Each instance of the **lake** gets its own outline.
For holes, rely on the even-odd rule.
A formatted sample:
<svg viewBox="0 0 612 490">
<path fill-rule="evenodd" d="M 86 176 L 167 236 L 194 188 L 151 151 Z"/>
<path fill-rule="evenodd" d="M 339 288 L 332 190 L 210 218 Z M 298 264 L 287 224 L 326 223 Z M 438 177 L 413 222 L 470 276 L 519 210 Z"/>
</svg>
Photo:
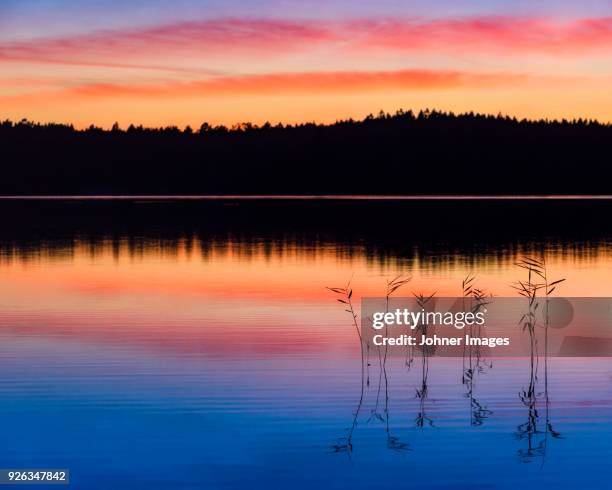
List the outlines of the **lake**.
<svg viewBox="0 0 612 490">
<path fill-rule="evenodd" d="M 533 377 L 527 358 L 494 359 L 465 384 L 461 358 L 430 358 L 426 381 L 418 360 L 408 367 L 403 357 L 390 357 L 383 369 L 373 351 L 362 379 L 359 342 L 349 314 L 326 287 L 344 286 L 350 279 L 357 311 L 362 297 L 385 295 L 386 282 L 401 274 L 412 279 L 402 288 L 403 294 L 461 295 L 462 280 L 471 273 L 479 285 L 496 296 L 517 296 L 511 284 L 525 275 L 514 263 L 526 256 L 544 257 L 552 276 L 566 278 L 558 295 L 580 297 L 612 297 L 612 201 L 461 201 L 233 200 L 229 199 L 164 201 L 144 199 L 0 201 L 4 224 L 0 232 L 0 450 L 3 468 L 69 468 L 72 488 L 94 489 L 257 488 L 381 489 L 415 487 L 425 489 L 610 488 L 612 446 L 612 358 L 550 358 L 538 371 L 533 395 L 520 397 Z"/>
</svg>

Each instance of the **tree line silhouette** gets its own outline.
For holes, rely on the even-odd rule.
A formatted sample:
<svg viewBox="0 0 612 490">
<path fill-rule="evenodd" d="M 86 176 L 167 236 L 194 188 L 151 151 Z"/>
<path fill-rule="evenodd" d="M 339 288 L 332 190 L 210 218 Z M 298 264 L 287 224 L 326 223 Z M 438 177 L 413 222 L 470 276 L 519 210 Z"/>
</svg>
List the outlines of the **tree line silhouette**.
<svg viewBox="0 0 612 490">
<path fill-rule="evenodd" d="M 0 181 L 0 195 L 67 194 L 504 194 L 609 194 L 611 125 L 591 120 L 531 120 L 471 113 L 459 114 L 429 110 L 416 113 L 401 110 L 393 115 L 381 112 L 361 120 L 342 120 L 332 124 L 260 125 L 245 123 L 230 127 L 202 124 L 199 129 L 171 127 L 151 128 L 131 125 L 123 130 L 116 123 L 110 131 L 93 126 L 78 131 L 72 125 L 35 123 L 27 120 L 0 122 L 0 144 L 2 149 L 3 177 Z"/>
</svg>

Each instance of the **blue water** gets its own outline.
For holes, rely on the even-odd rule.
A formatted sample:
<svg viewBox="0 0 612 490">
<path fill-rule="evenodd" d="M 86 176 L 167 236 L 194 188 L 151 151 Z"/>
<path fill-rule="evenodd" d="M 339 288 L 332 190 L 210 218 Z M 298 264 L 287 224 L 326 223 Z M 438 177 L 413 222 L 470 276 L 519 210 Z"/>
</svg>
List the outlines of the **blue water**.
<svg viewBox="0 0 612 490">
<path fill-rule="evenodd" d="M 414 423 L 421 406 L 414 393 L 420 382 L 418 369 L 407 370 L 400 359 L 391 359 L 388 368 L 388 402 L 383 385 L 377 408 L 378 371 L 373 369 L 353 435 L 351 452 L 334 452 L 333 446 L 346 437 L 359 401 L 360 387 L 359 359 L 350 356 L 345 358 L 296 355 L 237 358 L 162 355 L 118 346 L 101 347 L 77 343 L 4 338 L 0 348 L 1 368 L 0 429 L 3 435 L 2 458 L 3 467 L 44 467 L 71 468 L 71 487 L 78 488 L 340 488 L 382 488 L 418 486 L 422 488 L 547 488 L 554 485 L 563 488 L 608 488 L 609 462 L 612 455 L 612 367 L 609 359 L 553 359 L 550 366 L 549 417 L 560 438 L 549 436 L 545 454 L 525 460 L 518 453 L 527 448 L 527 441 L 516 438 L 517 427 L 527 419 L 527 409 L 519 402 L 518 393 L 527 383 L 527 360 L 496 360 L 492 369 L 478 377 L 475 389 L 479 402 L 491 412 L 479 427 L 470 424 L 470 405 L 460 380 L 460 359 L 430 359 L 429 394 L 424 407 L 432 425 L 420 428 Z M 407 445 L 396 451 L 389 447 L 389 435 Z M 376 409 L 382 419 L 372 417 Z"/>
<path fill-rule="evenodd" d="M 462 359 L 430 358 L 426 398 L 416 394 L 424 385 L 420 357 L 408 368 L 403 357 L 390 356 L 382 373 L 375 351 L 362 379 L 359 351 L 350 318 L 323 287 L 341 284 L 352 275 L 357 297 L 371 295 L 398 273 L 412 273 L 409 293 L 426 287 L 450 295 L 469 269 L 477 274 L 480 282 L 503 292 L 515 275 L 516 249 L 500 247 L 475 257 L 447 250 L 378 258 L 344 242 L 302 242 L 294 237 L 277 241 L 263 234 L 241 242 L 235 236 L 198 243 L 182 236 L 171 242 L 128 234 L 89 240 L 77 234 L 28 240 L 26 245 L 2 238 L 0 246 L 0 468 L 68 468 L 73 489 L 380 489 L 393 488 L 450 489 L 612 488 L 612 358 L 550 358 L 547 373 L 540 363 L 534 406 L 525 405 L 518 394 L 528 386 L 531 372 L 528 359 L 495 359 L 474 378 L 471 399 L 462 378 Z M 602 296 L 611 296 L 612 253 L 608 247 L 553 243 L 545 249 L 554 272 L 568 278 L 564 294 L 577 296 L 593 283 Z M 567 249 L 583 247 L 573 256 Z"/>
</svg>

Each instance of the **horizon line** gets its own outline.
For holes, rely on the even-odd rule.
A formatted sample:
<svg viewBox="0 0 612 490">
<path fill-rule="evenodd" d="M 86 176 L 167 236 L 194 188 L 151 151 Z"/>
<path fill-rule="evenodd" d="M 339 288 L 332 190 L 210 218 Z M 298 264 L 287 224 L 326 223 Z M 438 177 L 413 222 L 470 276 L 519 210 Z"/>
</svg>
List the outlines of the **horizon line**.
<svg viewBox="0 0 612 490">
<path fill-rule="evenodd" d="M 471 194 L 459 195 L 446 194 L 430 195 L 371 195 L 363 194 L 349 195 L 335 194 L 317 195 L 286 195 L 282 194 L 266 195 L 262 194 L 244 195 L 230 194 L 220 195 L 0 195 L 0 201 L 17 201 L 21 200 L 28 201 L 44 200 L 123 201 L 133 200 L 164 201 L 178 201 L 199 200 L 203 201 L 228 200 L 334 200 L 357 201 L 361 200 L 384 201 L 442 201 L 497 200 L 612 200 L 612 195 L 602 194 L 553 194 L 539 195 L 535 194 L 523 195 L 490 194 L 480 195 Z"/>
<path fill-rule="evenodd" d="M 236 120 L 232 123 L 212 122 L 204 120 L 199 123 L 188 124 L 184 126 L 173 123 L 163 125 L 151 125 L 135 122 L 121 124 L 116 120 L 111 125 L 102 125 L 92 122 L 82 124 L 71 122 L 35 120 L 25 117 L 19 120 L 10 118 L 0 119 L 0 123 L 9 123 L 14 127 L 21 125 L 28 125 L 36 127 L 49 128 L 56 126 L 69 128 L 77 132 L 87 132 L 93 129 L 106 132 L 128 132 L 130 128 L 147 131 L 161 131 L 171 129 L 178 129 L 180 133 L 185 133 L 187 128 L 191 128 L 193 135 L 201 132 L 202 127 L 206 125 L 209 130 L 225 129 L 229 131 L 242 131 L 246 129 L 264 129 L 268 125 L 272 128 L 297 128 L 310 125 L 329 127 L 346 123 L 362 123 L 366 121 L 400 117 L 410 115 L 417 121 L 422 117 L 428 118 L 434 115 L 458 118 L 470 117 L 492 119 L 501 119 L 530 124 L 576 124 L 585 123 L 608 127 L 612 127 L 612 119 L 595 118 L 584 116 L 541 116 L 537 117 L 521 116 L 515 113 L 500 111 L 496 113 L 492 111 L 465 110 L 457 111 L 433 107 L 409 108 L 399 107 L 394 111 L 386 111 L 382 109 L 359 116 L 337 117 L 333 120 L 325 121 L 309 120 L 289 121 L 262 119 L 258 122 L 246 120 Z"/>
</svg>

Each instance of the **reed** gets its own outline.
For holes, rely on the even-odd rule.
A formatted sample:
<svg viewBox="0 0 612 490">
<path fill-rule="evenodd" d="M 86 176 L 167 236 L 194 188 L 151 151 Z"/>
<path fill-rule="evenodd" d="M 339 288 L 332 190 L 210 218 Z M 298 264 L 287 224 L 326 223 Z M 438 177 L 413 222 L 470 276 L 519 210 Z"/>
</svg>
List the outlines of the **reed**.
<svg viewBox="0 0 612 490">
<path fill-rule="evenodd" d="M 359 340 L 361 353 L 361 384 L 360 395 L 351 425 L 347 429 L 346 436 L 339 438 L 332 448 L 332 452 L 352 454 L 353 448 L 353 439 L 364 400 L 366 386 L 369 386 L 369 342 L 364 342 L 363 333 L 359 327 L 358 320 L 353 303 L 353 290 L 351 286 L 351 279 L 345 287 L 327 287 L 327 289 L 336 295 L 336 300 L 343 305 L 345 310 L 351 317 L 351 321 L 356 331 Z M 388 449 L 397 452 L 409 450 L 409 445 L 401 440 L 391 432 L 389 405 L 389 382 L 386 368 L 388 349 L 386 345 L 383 353 L 380 346 L 377 346 L 379 366 L 378 386 L 375 406 L 366 422 L 377 421 L 384 423 Z M 385 304 L 386 311 L 389 312 L 389 303 L 392 295 L 411 280 L 410 276 L 399 275 L 386 281 Z M 378 411 L 383 383 L 385 396 L 384 411 L 381 415 Z M 364 381 L 367 365 L 367 382 Z M 386 326 L 385 335 L 389 332 Z"/>
<path fill-rule="evenodd" d="M 364 347 L 362 334 L 358 324 L 357 317 L 352 300 L 353 296 L 353 290 L 351 285 L 352 277 L 345 287 L 327 287 L 326 289 L 337 295 L 336 300 L 343 305 L 346 312 L 350 314 L 352 323 L 356 331 L 359 340 L 361 359 L 361 378 L 360 395 L 356 410 L 353 416 L 353 420 L 346 437 L 340 438 L 336 444 L 332 448 L 333 452 L 343 452 L 352 453 L 353 447 L 352 440 L 353 436 L 364 399 L 365 371 L 365 364 Z"/>
<path fill-rule="evenodd" d="M 381 365 L 381 369 L 384 375 L 385 391 L 385 429 L 387 441 L 387 448 L 392 451 L 397 452 L 401 452 L 410 450 L 408 443 L 404 442 L 398 437 L 392 434 L 390 427 L 389 394 L 389 383 L 387 369 L 387 359 L 388 347 L 386 344 L 383 361 Z M 406 277 L 399 275 L 387 281 L 386 293 L 385 297 L 386 303 L 386 312 L 389 312 L 389 304 L 391 296 L 411 280 L 410 276 Z M 388 326 L 385 326 L 385 336 L 388 336 Z"/>
<path fill-rule="evenodd" d="M 421 379 L 420 387 L 416 389 L 415 397 L 419 400 L 419 411 L 415 419 L 417 427 L 422 428 L 426 426 L 433 426 L 433 420 L 427 415 L 426 408 L 426 401 L 429 395 L 428 387 L 429 359 L 430 352 L 433 352 L 433 347 L 422 346 Z M 435 292 L 430 295 L 426 296 L 421 293 L 412 293 L 416 300 L 417 304 L 420 308 L 425 309 L 436 294 Z M 415 329 L 415 332 L 419 333 L 423 336 L 427 336 L 428 332 L 427 324 L 424 322 L 420 322 Z"/>
<path fill-rule="evenodd" d="M 482 349 L 480 345 L 476 346 L 471 345 L 467 346 L 464 343 L 463 355 L 462 384 L 466 386 L 466 391 L 465 396 L 469 399 L 470 417 L 470 425 L 475 426 L 480 426 L 493 412 L 489 410 L 479 402 L 475 396 L 475 379 L 477 375 L 485 373 L 487 368 L 491 369 L 493 367 L 492 362 L 487 361 L 482 354 Z M 462 282 L 462 307 L 463 311 L 470 311 L 475 314 L 485 309 L 486 306 L 491 303 L 492 295 L 487 293 L 484 289 L 475 287 L 476 276 L 472 274 L 468 274 Z M 480 337 L 482 334 L 482 326 L 478 325 L 469 325 L 468 329 L 470 337 Z"/>
<path fill-rule="evenodd" d="M 528 386 L 519 392 L 519 397 L 522 403 L 527 409 L 527 421 L 517 427 L 517 437 L 527 442 L 527 448 L 518 450 L 519 458 L 524 462 L 529 462 L 535 457 L 541 457 L 544 465 L 549 435 L 556 439 L 562 438 L 561 434 L 554 430 L 550 418 L 550 402 L 548 390 L 548 333 L 550 320 L 549 315 L 549 301 L 550 297 L 560 283 L 565 282 L 564 278 L 550 281 L 545 259 L 526 257 L 515 264 L 519 267 L 527 271 L 527 280 L 517 281 L 512 287 L 517 290 L 519 294 L 527 299 L 527 311 L 522 316 L 519 323 L 524 331 L 528 332 L 530 343 L 530 373 Z M 540 429 L 539 394 L 537 390 L 540 356 L 537 330 L 540 325 L 544 330 L 544 385 L 545 419 L 544 430 Z M 544 301 L 543 326 L 538 323 L 538 313 L 541 299 Z"/>
<path fill-rule="evenodd" d="M 384 421 L 385 417 L 378 412 L 383 376 L 384 376 L 386 394 L 387 393 L 388 381 L 386 365 L 388 350 L 388 345 L 385 345 L 383 356 L 381 346 L 377 346 L 379 366 L 379 375 L 376 402 L 369 421 L 374 420 Z M 389 312 L 389 305 L 391 296 L 403 286 L 411 281 L 412 277 L 401 274 L 386 282 L 385 305 L 385 312 Z M 388 326 L 385 324 L 385 336 L 388 336 Z"/>
</svg>

